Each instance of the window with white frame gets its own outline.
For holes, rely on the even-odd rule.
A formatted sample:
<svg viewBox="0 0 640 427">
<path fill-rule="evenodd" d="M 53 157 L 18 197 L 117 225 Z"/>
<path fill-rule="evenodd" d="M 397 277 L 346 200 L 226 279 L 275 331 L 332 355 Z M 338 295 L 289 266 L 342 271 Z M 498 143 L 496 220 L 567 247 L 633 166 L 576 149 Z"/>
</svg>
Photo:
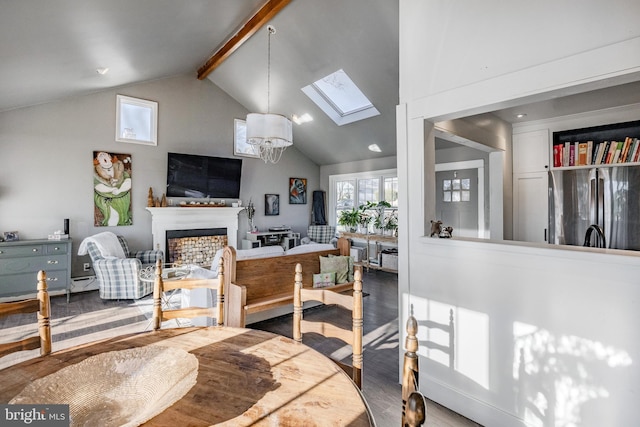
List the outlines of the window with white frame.
<svg viewBox="0 0 640 427">
<path fill-rule="evenodd" d="M 377 203 L 381 201 L 387 201 L 391 206 L 390 211 L 398 208 L 398 185 L 397 170 L 390 170 L 374 171 L 362 173 L 339 175 L 333 175 L 329 177 L 330 184 L 328 212 L 329 210 L 329 223 L 337 225 L 338 220 L 341 211 L 345 210 L 358 209 L 359 206 L 370 202 Z M 344 227 L 338 225 L 339 230 Z"/>
</svg>

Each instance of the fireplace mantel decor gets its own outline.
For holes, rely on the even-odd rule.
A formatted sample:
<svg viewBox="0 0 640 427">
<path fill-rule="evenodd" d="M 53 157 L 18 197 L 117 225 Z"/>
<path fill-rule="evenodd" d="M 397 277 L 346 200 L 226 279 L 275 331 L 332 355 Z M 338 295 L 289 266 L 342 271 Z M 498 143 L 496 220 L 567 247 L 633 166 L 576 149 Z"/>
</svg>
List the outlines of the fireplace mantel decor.
<svg viewBox="0 0 640 427">
<path fill-rule="evenodd" d="M 163 207 L 159 208 L 151 207 L 146 207 L 152 216 L 152 225 L 153 247 L 158 248 L 167 253 L 166 242 L 166 234 L 167 230 L 186 230 L 193 229 L 226 228 L 228 245 L 237 248 L 238 220 L 238 214 L 245 208 L 241 207 L 219 207 L 215 209 L 203 207 L 194 207 L 189 209 L 185 209 L 180 207 Z"/>
</svg>

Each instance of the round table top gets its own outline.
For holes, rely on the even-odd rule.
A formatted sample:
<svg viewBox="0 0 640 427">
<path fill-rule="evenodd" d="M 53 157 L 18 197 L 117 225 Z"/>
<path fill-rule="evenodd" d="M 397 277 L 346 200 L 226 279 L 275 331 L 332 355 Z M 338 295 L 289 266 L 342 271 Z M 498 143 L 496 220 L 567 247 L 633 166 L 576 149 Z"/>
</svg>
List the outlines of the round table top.
<svg viewBox="0 0 640 427">
<path fill-rule="evenodd" d="M 174 425 L 205 426 L 269 426 L 274 425 L 371 426 L 375 424 L 361 392 L 344 372 L 328 358 L 307 346 L 287 338 L 267 332 L 242 328 L 220 327 L 203 328 L 178 328 L 126 335 L 82 345 L 23 362 L 0 371 L 3 386 L 0 391 L 0 402 L 5 403 L 21 392 L 27 384 L 94 355 L 112 351 L 158 345 L 181 349 L 195 355 L 198 360 L 197 382 L 184 397 L 155 417 L 143 424 L 147 426 Z"/>
</svg>

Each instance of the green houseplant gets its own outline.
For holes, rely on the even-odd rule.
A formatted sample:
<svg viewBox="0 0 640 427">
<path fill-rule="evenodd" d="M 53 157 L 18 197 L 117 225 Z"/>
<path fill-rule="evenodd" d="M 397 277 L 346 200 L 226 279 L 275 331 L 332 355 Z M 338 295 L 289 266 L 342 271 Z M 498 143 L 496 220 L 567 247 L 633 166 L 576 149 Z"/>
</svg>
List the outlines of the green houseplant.
<svg viewBox="0 0 640 427">
<path fill-rule="evenodd" d="M 355 232 L 361 220 L 361 213 L 360 209 L 353 208 L 349 210 L 342 210 L 339 215 L 338 224 L 347 227 L 350 232 Z"/>
</svg>

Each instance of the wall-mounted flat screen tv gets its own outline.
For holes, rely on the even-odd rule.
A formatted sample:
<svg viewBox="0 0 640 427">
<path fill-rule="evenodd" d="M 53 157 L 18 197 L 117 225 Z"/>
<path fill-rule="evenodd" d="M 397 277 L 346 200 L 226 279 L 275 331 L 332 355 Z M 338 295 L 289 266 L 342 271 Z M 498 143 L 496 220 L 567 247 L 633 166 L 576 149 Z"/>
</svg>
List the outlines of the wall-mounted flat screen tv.
<svg viewBox="0 0 640 427">
<path fill-rule="evenodd" d="M 225 158 L 175 153 L 168 152 L 167 197 L 208 198 L 225 198 L 236 199 L 240 197 L 240 191 L 242 164 L 242 159 Z"/>
</svg>

